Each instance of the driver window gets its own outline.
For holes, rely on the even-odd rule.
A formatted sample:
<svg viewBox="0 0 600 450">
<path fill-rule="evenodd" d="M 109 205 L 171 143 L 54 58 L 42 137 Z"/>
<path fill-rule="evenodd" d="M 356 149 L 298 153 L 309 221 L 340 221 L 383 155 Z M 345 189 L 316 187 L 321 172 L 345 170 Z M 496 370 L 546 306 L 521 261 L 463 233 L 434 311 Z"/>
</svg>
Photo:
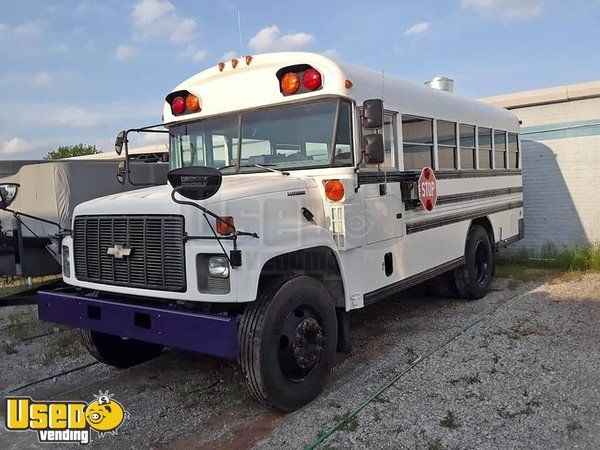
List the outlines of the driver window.
<svg viewBox="0 0 600 450">
<path fill-rule="evenodd" d="M 396 119 L 396 113 L 384 112 L 384 123 L 380 133 L 383 133 L 384 149 L 384 162 L 379 165 L 380 168 L 397 168 L 396 154 L 397 152 Z M 379 167 L 375 164 L 362 164 L 366 167 L 375 168 Z M 363 129 L 362 131 L 363 135 L 373 133 L 373 130 L 367 130 Z"/>
</svg>

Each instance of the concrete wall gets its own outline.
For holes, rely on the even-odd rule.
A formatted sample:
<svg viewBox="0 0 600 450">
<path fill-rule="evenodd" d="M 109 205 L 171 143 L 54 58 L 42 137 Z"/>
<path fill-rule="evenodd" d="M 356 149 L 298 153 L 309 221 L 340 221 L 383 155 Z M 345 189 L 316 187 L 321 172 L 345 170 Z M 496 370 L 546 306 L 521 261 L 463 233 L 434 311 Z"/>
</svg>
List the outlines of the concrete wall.
<svg viewBox="0 0 600 450">
<path fill-rule="evenodd" d="M 571 247 L 590 242 L 600 242 L 600 98 L 591 98 L 571 101 L 512 109 L 523 122 L 522 146 L 523 150 L 523 172 L 526 239 L 510 247 L 511 251 L 525 251 L 538 255 L 550 248 Z"/>
</svg>

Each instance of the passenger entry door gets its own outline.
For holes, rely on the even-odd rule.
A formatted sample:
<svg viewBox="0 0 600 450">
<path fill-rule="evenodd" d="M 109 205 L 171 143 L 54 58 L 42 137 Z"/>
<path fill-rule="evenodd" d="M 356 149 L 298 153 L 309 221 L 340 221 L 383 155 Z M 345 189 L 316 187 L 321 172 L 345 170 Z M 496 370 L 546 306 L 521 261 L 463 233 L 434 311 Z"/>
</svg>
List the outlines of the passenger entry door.
<svg viewBox="0 0 600 450">
<path fill-rule="evenodd" d="M 365 169 L 377 169 L 368 172 L 368 183 L 362 186 L 365 209 L 366 233 L 366 244 L 369 245 L 403 236 L 404 225 L 403 218 L 403 205 L 400 190 L 400 184 L 396 176 L 397 172 L 398 144 L 396 113 L 384 112 L 384 125 L 382 129 L 385 152 L 384 163 L 379 165 L 366 165 Z"/>
</svg>

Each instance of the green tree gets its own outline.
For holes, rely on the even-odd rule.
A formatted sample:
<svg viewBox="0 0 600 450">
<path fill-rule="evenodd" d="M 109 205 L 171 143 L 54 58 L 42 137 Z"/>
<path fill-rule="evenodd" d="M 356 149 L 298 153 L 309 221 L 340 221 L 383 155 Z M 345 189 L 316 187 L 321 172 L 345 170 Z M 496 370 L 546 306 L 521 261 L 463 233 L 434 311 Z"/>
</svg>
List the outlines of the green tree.
<svg viewBox="0 0 600 450">
<path fill-rule="evenodd" d="M 95 145 L 77 144 L 79 145 L 67 146 L 59 146 L 57 150 L 48 152 L 43 158 L 49 160 L 52 159 L 61 159 L 71 157 L 81 156 L 101 153 L 101 151 L 97 149 Z"/>
</svg>

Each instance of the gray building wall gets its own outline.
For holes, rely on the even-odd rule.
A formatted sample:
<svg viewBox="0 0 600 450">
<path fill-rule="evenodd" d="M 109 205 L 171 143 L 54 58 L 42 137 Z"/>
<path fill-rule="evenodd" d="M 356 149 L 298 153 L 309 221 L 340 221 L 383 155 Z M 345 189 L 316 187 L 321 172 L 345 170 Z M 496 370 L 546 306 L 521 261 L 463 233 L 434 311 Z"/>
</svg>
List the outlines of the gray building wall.
<svg viewBox="0 0 600 450">
<path fill-rule="evenodd" d="M 509 247 L 508 251 L 519 252 L 525 251 L 533 256 L 540 256 L 557 249 L 574 247 L 585 243 L 600 242 L 600 92 L 588 89 L 585 96 L 578 98 L 569 98 L 566 86 L 567 95 L 563 98 L 553 98 L 527 106 L 527 93 L 512 94 L 516 107 L 508 107 L 522 120 L 522 158 L 524 195 L 525 239 Z M 511 95 L 483 100 L 498 104 L 498 99 L 504 102 L 503 106 L 510 105 Z M 534 100 L 539 100 L 539 91 L 531 91 L 538 94 Z"/>
</svg>

